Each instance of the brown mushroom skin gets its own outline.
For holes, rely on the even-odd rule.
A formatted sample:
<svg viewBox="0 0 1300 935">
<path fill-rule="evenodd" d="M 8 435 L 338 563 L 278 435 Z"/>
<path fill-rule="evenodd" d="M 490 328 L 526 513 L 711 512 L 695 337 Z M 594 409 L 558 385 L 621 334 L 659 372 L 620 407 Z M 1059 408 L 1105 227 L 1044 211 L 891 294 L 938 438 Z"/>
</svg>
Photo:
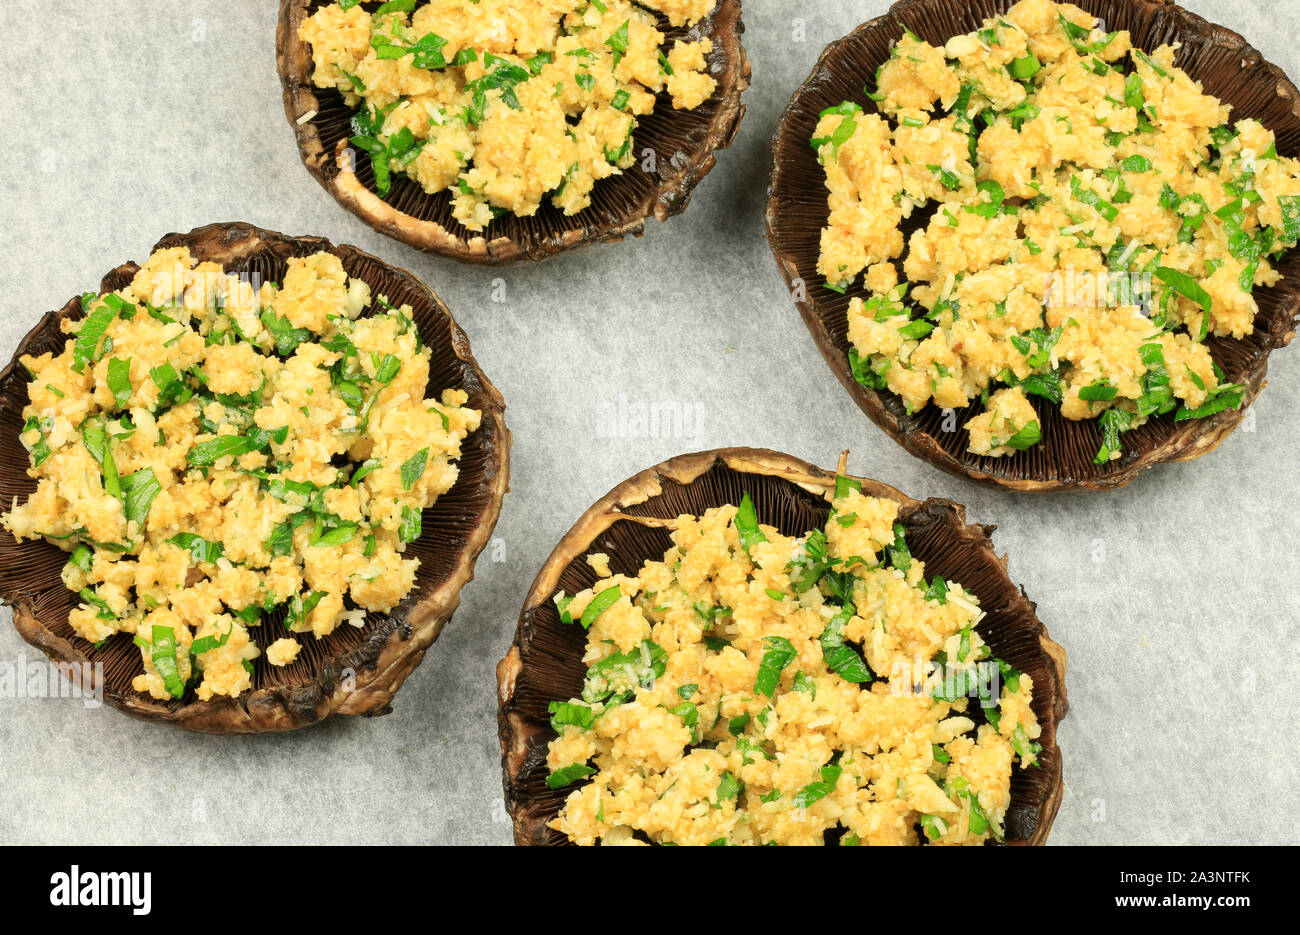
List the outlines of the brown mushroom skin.
<svg viewBox="0 0 1300 935">
<path fill-rule="evenodd" d="M 154 249 L 186 245 L 198 260 L 221 263 L 228 271 L 280 282 L 288 258 L 324 251 L 338 256 L 349 275 L 367 280 L 374 294 L 384 294 L 396 305 L 409 302 L 422 338 L 432 350 L 430 389 L 459 388 L 469 393 L 468 406 L 482 411 L 481 427 L 464 441 L 457 484 L 424 513 L 425 536 L 409 546 L 408 554 L 422 559 L 414 591 L 390 614 L 370 614 L 363 628 L 342 627 L 322 640 L 305 640 L 298 660 L 282 668 L 257 659 L 253 690 L 234 698 L 218 696 L 204 703 L 191 695 L 165 703 L 131 689 L 131 680 L 140 670 L 139 653 L 128 634 L 117 634 L 99 649 L 73 633 L 67 619 L 78 598 L 59 579 L 67 554 L 45 541 L 17 543 L 8 532 L 0 536 L 0 599 L 12 607 L 16 630 L 80 684 L 86 673 L 102 672 L 102 683 L 81 688 L 102 693 L 103 701 L 133 716 L 204 733 L 259 733 L 300 728 L 334 714 L 379 715 L 389 713 L 394 695 L 457 608 L 461 587 L 473 577 L 475 560 L 491 537 L 508 483 L 510 435 L 504 420 L 504 400 L 475 362 L 466 337 L 439 298 L 415 276 L 358 249 L 314 237 L 292 237 L 240 223 L 222 223 L 163 238 Z M 84 316 L 79 296 L 44 317 L 22 342 L 0 376 L 0 436 L 10 441 L 0 448 L 0 495 L 7 504 L 34 491 L 25 448 L 16 442 L 27 396 L 27 375 L 19 360 L 22 355 L 61 351 L 66 339 L 59 324 Z M 249 632 L 262 650 L 283 633 L 277 614 Z M 127 285 L 139 267 L 129 262 L 103 277 L 101 293 Z M 435 544 L 433 538 L 447 539 L 447 529 L 454 530 L 451 548 Z"/>
<path fill-rule="evenodd" d="M 685 210 L 695 186 L 716 164 L 715 151 L 730 146 L 745 110 L 739 96 L 749 85 L 750 66 L 742 44 L 741 0 L 719 0 L 713 13 L 692 27 L 672 28 L 662 17 L 658 27 L 668 40 L 711 38 L 714 48 L 707 58 L 708 71 L 719 83 L 712 97 L 692 111 L 675 111 L 661 101 L 653 113 L 641 118 L 633 139 L 639 153 L 647 145 L 656 151 L 656 170 L 651 174 L 634 167 L 597 185 L 592 206 L 568 218 L 546 201 L 533 217 L 502 216 L 481 232 L 470 232 L 452 217 L 450 193 L 429 194 L 413 180 L 395 174 L 389 196 L 381 199 L 376 191 L 368 158 L 355 159 L 355 172 L 341 170 L 348 162 L 350 110 L 337 92 L 313 86 L 311 49 L 297 34 L 302 21 L 323 4 L 321 0 L 281 0 L 277 37 L 277 58 L 286 116 L 295 133 L 301 158 L 307 169 L 338 202 L 380 232 L 419 249 L 482 265 L 504 265 L 523 260 L 536 260 L 579 247 L 642 235 L 649 216 L 663 221 Z"/>
<path fill-rule="evenodd" d="M 586 667 L 581 661 L 586 636 L 580 627 L 561 623 L 552 599 L 559 588 L 573 595 L 597 580 L 584 556 L 600 551 L 608 555 L 613 572 L 634 575 L 646 559 L 661 559 L 669 541 L 665 523 L 683 513 L 698 514 L 711 507 L 737 502 L 745 491 L 753 497 L 760 522 L 775 526 L 785 535 L 799 535 L 824 524 L 830 508 L 825 494 L 835 486 L 835 475 L 786 454 L 768 450 L 731 448 L 679 456 L 649 469 L 620 484 L 590 508 L 566 534 L 544 564 L 526 598 L 512 646 L 498 665 L 498 716 L 506 807 L 512 818 L 515 842 L 521 845 L 568 845 L 563 834 L 548 827 L 573 787 L 552 791 L 545 786 L 547 745 L 555 735 L 549 723 L 548 703 L 578 694 Z M 1039 845 L 1045 841 L 1063 796 L 1061 754 L 1056 741 L 1058 723 L 1067 712 L 1065 651 L 1048 637 L 1031 601 L 1007 576 L 1005 559 L 996 556 L 990 537 L 995 527 L 966 524 L 964 507 L 946 500 L 917 501 L 880 482 L 859 478 L 867 495 L 897 500 L 910 551 L 932 570 L 978 594 L 987 616 L 979 628 L 995 654 L 1034 678 L 1034 708 L 1042 729 L 1040 769 L 1016 769 L 1012 781 L 1012 802 L 1006 818 L 1007 843 Z"/>
<path fill-rule="evenodd" d="M 875 107 L 862 90 L 906 26 L 925 40 L 942 46 L 949 37 L 978 29 L 983 18 L 1007 10 L 1015 0 L 976 5 L 954 0 L 900 0 L 889 11 L 828 46 L 782 116 L 773 139 L 774 163 L 766 212 L 768 240 L 797 307 L 824 358 L 854 401 L 876 424 L 912 454 L 952 474 L 984 484 L 1029 492 L 1114 489 L 1128 484 L 1141 472 L 1161 462 L 1191 460 L 1211 452 L 1237 427 L 1265 383 L 1268 353 L 1291 342 L 1300 310 L 1300 248 L 1276 265 L 1284 277 L 1275 287 L 1254 290 L 1260 309 L 1253 334 L 1242 340 L 1212 337 L 1206 343 L 1230 381 L 1244 385 L 1242 408 L 1179 423 L 1169 413 L 1123 435 L 1123 457 L 1102 466 L 1092 463 L 1102 441 L 1096 421 L 1074 422 L 1064 418 L 1057 407 L 1033 398 L 1044 440 L 1027 451 L 996 459 L 966 452 L 968 433 L 961 426 L 978 412 L 978 405 L 956 411 L 957 431 L 944 431 L 945 412 L 932 404 L 910 415 L 896 395 L 867 388 L 856 382 L 849 367 L 846 310 L 851 298 L 866 295 L 860 281 L 843 296 L 825 288 L 816 270 L 820 232 L 829 214 L 823 172 L 808 141 L 822 109 L 851 99 L 873 113 Z M 1135 46 L 1147 49 L 1176 38 L 1184 42 L 1177 63 L 1211 93 L 1233 106 L 1233 121 L 1253 116 L 1276 133 L 1278 152 L 1290 157 L 1300 156 L 1300 92 L 1281 70 L 1268 62 L 1236 32 L 1211 23 L 1166 0 L 1076 0 L 1076 6 L 1105 19 L 1108 29 L 1129 29 Z"/>
</svg>

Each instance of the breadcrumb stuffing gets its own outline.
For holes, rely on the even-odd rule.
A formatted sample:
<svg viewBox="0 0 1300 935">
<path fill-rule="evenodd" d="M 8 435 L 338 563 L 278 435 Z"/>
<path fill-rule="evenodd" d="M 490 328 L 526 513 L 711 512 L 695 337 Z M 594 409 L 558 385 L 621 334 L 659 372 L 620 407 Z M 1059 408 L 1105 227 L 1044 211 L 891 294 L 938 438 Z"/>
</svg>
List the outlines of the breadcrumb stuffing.
<svg viewBox="0 0 1300 935">
<path fill-rule="evenodd" d="M 672 26 L 695 25 L 714 10 L 715 0 L 606 0 L 600 4 L 581 0 L 432 0 L 413 9 L 373 15 L 357 4 L 345 10 L 336 2 L 321 7 L 301 24 L 298 35 L 312 47 L 314 85 L 338 90 L 350 106 L 358 107 L 363 131 L 353 141 L 369 153 L 379 195 L 387 195 L 392 173 L 404 173 L 430 192 L 454 191 L 454 217 L 469 230 L 480 231 L 501 212 L 531 217 L 546 200 L 569 216 L 589 207 L 596 182 L 630 169 L 638 159 L 632 137 L 640 118 L 654 111 L 657 94 L 666 91 L 675 110 L 694 110 L 713 95 L 717 82 L 708 72 L 709 37 L 667 46 L 652 11 L 662 12 Z"/>
<path fill-rule="evenodd" d="M 977 597 L 954 582 L 926 578 L 924 564 L 908 552 L 895 501 L 864 496 L 846 477 L 838 487 L 825 527 L 795 538 L 745 518 L 746 502 L 677 518 L 664 559 L 647 561 L 635 577 L 614 575 L 573 596 L 555 595 L 562 621 L 587 626 L 584 687 L 578 696 L 550 704 L 554 737 L 546 756 L 552 789 L 572 786 L 551 826 L 578 844 L 822 844 L 829 833 L 845 844 L 975 844 L 1003 836 L 1013 763 L 1035 764 L 1041 731 L 1032 708 L 1032 679 L 993 658 L 976 628 L 983 617 Z"/>
<path fill-rule="evenodd" d="M 812 138 L 828 187 L 829 220 L 822 232 L 818 268 L 828 288 L 844 292 L 862 277 L 868 294 L 848 301 L 849 362 L 859 383 L 898 395 L 908 410 L 980 408 L 965 424 L 972 454 L 1004 458 L 1042 443 L 1035 407 L 1056 406 L 1067 420 L 1098 420 L 1102 439 L 1097 464 L 1122 456 L 1121 434 L 1155 417 L 1197 418 L 1240 407 L 1245 392 L 1216 368 L 1204 340 L 1210 335 L 1243 338 L 1254 330 L 1256 288 L 1278 282 L 1277 259 L 1300 241 L 1300 161 L 1279 154 L 1273 133 L 1252 118 L 1230 122 L 1231 109 L 1176 66 L 1178 45 L 1136 50 L 1127 31 L 1104 32 L 1096 17 L 1070 4 L 1023 0 L 976 31 L 936 47 L 906 32 L 876 77 L 875 114 L 850 101 L 823 112 Z"/>
<path fill-rule="evenodd" d="M 62 581 L 82 599 L 68 619 L 77 636 L 92 643 L 129 633 L 140 650 L 142 667 L 133 687 L 156 698 L 238 696 L 252 687 L 252 661 L 260 654 L 248 631 L 275 615 L 290 632 L 327 636 L 342 622 L 356 624 L 369 612 L 389 612 L 411 591 L 420 561 L 403 553 L 422 532 L 421 513 L 456 483 L 462 440 L 479 427 L 480 416 L 460 389 L 425 398 L 431 359 L 405 306 L 357 318 L 372 299 L 366 282 L 348 276 L 336 255 L 324 253 L 290 259 L 282 283 L 253 283 L 195 259 L 182 246 L 154 252 L 124 290 L 84 297 L 85 318 L 63 323 L 69 338 L 61 351 L 22 358 L 31 378 L 21 442 L 28 448 L 36 491 L 0 518 L 0 524 L 19 540 L 42 538 L 69 553 Z M 267 651 L 272 665 L 292 663 L 301 644 L 281 637 Z"/>
<path fill-rule="evenodd" d="M 266 653 L 267 661 L 276 666 L 285 666 L 291 664 L 297 657 L 302 649 L 301 644 L 294 638 L 280 638 L 269 646 Z"/>
</svg>

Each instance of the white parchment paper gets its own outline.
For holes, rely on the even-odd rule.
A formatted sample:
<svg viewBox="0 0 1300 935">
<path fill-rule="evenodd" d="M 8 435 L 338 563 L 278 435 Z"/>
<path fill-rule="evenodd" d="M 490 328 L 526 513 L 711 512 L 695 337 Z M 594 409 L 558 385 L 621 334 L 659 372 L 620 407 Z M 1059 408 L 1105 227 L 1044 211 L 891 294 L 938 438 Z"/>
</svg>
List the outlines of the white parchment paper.
<svg viewBox="0 0 1300 935">
<path fill-rule="evenodd" d="M 1297 786 L 1295 689 L 1300 671 L 1292 646 L 1300 604 L 1300 538 L 1294 513 L 1300 398 L 1300 348 L 1274 354 L 1267 387 L 1243 428 L 1205 460 L 1155 469 L 1121 492 L 1033 497 L 986 490 L 943 474 L 905 453 L 854 406 L 826 367 L 786 293 L 763 236 L 762 214 L 775 120 L 825 44 L 886 9 L 884 1 L 749 0 L 744 14 L 754 77 L 741 130 L 683 216 L 651 227 L 645 238 L 500 271 L 467 267 L 389 241 L 335 204 L 302 167 L 283 112 L 274 56 L 276 4 L 270 0 L 90 0 L 78 4 L 7 0 L 0 7 L 5 46 L 0 117 L 8 146 L 0 168 L 0 228 L 6 241 L 0 307 L 0 361 L 41 317 L 127 259 L 143 260 L 159 236 L 229 219 L 355 244 L 417 273 L 441 295 L 470 336 L 477 359 L 505 396 L 514 437 L 512 483 L 499 526 L 455 617 L 400 693 L 392 715 L 369 721 L 341 718 L 285 736 L 205 737 L 170 730 L 69 698 L 0 697 L 0 843 L 508 843 L 512 838 L 501 800 L 494 666 L 509 645 L 526 588 L 556 540 L 590 503 L 627 476 L 679 452 L 729 445 L 771 446 L 829 467 L 847 446 L 851 471 L 879 478 L 917 497 L 942 496 L 967 504 L 971 520 L 999 525 L 995 541 L 1069 658 L 1070 713 L 1060 729 L 1067 790 L 1051 843 L 1283 843 L 1292 837 L 1285 817 Z M 1244 33 L 1268 58 L 1300 78 L 1300 0 L 1188 0 L 1187 7 Z M 40 660 L 8 624 L 9 611 L 0 612 L 0 666 Z M 636 413 L 667 414 L 652 434 Z"/>
</svg>

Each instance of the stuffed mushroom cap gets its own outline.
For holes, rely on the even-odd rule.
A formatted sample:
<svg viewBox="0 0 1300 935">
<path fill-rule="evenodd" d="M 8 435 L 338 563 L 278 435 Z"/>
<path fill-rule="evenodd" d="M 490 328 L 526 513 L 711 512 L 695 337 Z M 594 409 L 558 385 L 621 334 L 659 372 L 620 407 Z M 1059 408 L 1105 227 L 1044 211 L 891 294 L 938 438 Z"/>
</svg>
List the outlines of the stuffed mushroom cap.
<svg viewBox="0 0 1300 935">
<path fill-rule="evenodd" d="M 558 590 L 573 595 L 593 586 L 598 578 L 585 557 L 603 552 L 613 573 L 635 575 L 646 560 L 661 560 L 671 541 L 666 524 L 681 514 L 701 515 L 710 508 L 737 503 L 749 492 L 760 523 L 774 526 L 784 535 L 799 536 L 826 523 L 837 475 L 785 454 L 768 450 L 732 448 L 678 456 L 622 482 L 590 508 L 564 536 L 541 569 L 527 595 L 512 646 L 498 665 L 499 726 L 506 802 L 517 845 L 563 845 L 570 842 L 550 825 L 572 788 L 548 789 L 547 749 L 556 735 L 550 723 L 549 702 L 574 696 L 581 688 L 587 665 L 582 660 L 586 636 L 581 627 L 562 622 L 553 598 Z M 932 570 L 976 593 L 987 615 L 979 626 L 994 654 L 1032 677 L 1035 688 L 1033 708 L 1042 729 L 1041 769 L 1016 770 L 1006 820 L 1007 843 L 1043 844 L 1063 796 L 1061 753 L 1056 743 L 1057 724 L 1067 711 L 1064 650 L 1049 638 L 1033 604 L 1007 574 L 1005 559 L 996 556 L 990 537 L 994 527 L 967 524 L 963 507 L 946 500 L 917 501 L 878 481 L 858 478 L 866 496 L 896 500 L 911 552 Z"/>
<path fill-rule="evenodd" d="M 18 543 L 10 534 L 0 535 L 0 599 L 12 607 L 15 628 L 85 690 L 101 694 L 105 702 L 133 716 L 205 733 L 257 733 L 301 728 L 335 714 L 379 715 L 389 713 L 397 689 L 419 663 L 458 605 L 461 587 L 473 577 L 475 560 L 491 536 L 507 486 L 510 436 L 504 421 L 504 401 L 472 357 L 468 340 L 439 298 L 412 274 L 348 245 L 335 245 L 320 237 L 292 237 L 240 223 L 222 223 L 163 238 L 155 248 L 186 247 L 197 260 L 219 263 L 227 273 L 259 275 L 265 281 L 281 281 L 289 258 L 326 252 L 338 257 L 349 276 L 359 278 L 397 305 L 409 304 L 423 342 L 432 349 L 429 390 L 460 389 L 482 414 L 481 426 L 464 440 L 456 483 L 423 514 L 422 536 L 409 544 L 406 555 L 421 560 L 412 592 L 389 614 L 368 613 L 362 627 L 340 626 L 323 639 L 306 638 L 297 659 L 282 667 L 269 664 L 264 650 L 283 634 L 280 609 L 248 632 L 262 652 L 255 663 L 251 689 L 235 697 L 219 695 L 203 702 L 190 690 L 181 698 L 164 702 L 134 690 L 132 680 L 139 673 L 140 655 L 129 634 L 119 633 L 96 646 L 74 633 L 67 618 L 79 599 L 60 579 L 68 554 L 43 540 Z M 85 315 L 80 296 L 46 315 L 21 342 L 11 362 L 0 373 L 0 429 L 12 442 L 0 448 L 0 494 L 6 503 L 25 500 L 37 486 L 28 473 L 28 452 L 17 440 L 28 398 L 27 373 L 18 359 L 27 354 L 60 353 L 66 340 L 61 323 Z M 103 276 L 100 293 L 128 286 L 140 266 L 128 262 Z"/>
</svg>

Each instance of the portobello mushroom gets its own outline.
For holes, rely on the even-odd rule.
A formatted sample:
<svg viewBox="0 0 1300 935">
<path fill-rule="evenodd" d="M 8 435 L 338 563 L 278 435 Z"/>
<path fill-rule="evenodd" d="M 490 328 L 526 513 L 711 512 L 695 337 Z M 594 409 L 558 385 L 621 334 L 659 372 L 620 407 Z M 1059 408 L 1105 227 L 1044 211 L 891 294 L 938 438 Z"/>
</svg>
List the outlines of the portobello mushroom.
<svg viewBox="0 0 1300 935">
<path fill-rule="evenodd" d="M 132 679 L 140 670 L 140 654 L 129 634 L 118 633 L 96 646 L 74 633 L 67 618 L 79 599 L 60 579 L 68 554 L 43 540 L 18 543 L 8 533 L 0 537 L 0 599 L 12 607 L 16 630 L 79 683 L 91 672 L 103 676 L 82 690 L 101 692 L 105 702 L 133 716 L 205 733 L 258 733 L 300 728 L 336 713 L 373 716 L 389 713 L 394 695 L 459 605 L 459 589 L 472 578 L 475 560 L 491 536 L 507 486 L 510 434 L 505 426 L 503 398 L 478 367 L 466 337 L 440 299 L 416 277 L 358 249 L 316 237 L 291 237 L 240 223 L 222 223 L 164 237 L 153 249 L 186 246 L 197 260 L 219 263 L 229 272 L 255 274 L 268 281 L 281 281 L 289 258 L 325 251 L 338 257 L 349 275 L 361 278 L 396 304 L 410 304 L 423 341 L 433 350 L 429 388 L 458 388 L 468 393 L 468 405 L 482 411 L 481 426 L 464 440 L 457 483 L 423 514 L 423 536 L 410 543 L 406 555 L 421 560 L 413 590 L 391 614 L 368 613 L 363 627 L 341 626 L 323 639 L 306 639 L 296 660 L 282 667 L 269 664 L 264 651 L 282 632 L 283 606 L 249 632 L 262 653 L 255 663 L 252 691 L 200 701 L 191 690 L 180 699 L 164 703 L 132 689 Z M 66 340 L 60 324 L 85 316 L 80 296 L 46 315 L 25 338 L 0 376 L 0 434 L 11 442 L 0 447 L 0 496 L 7 503 L 25 499 L 35 490 L 25 447 L 15 443 L 23 424 L 22 411 L 28 402 L 27 373 L 18 360 L 25 354 L 60 353 Z M 131 261 L 107 273 L 100 284 L 101 293 L 128 285 L 140 267 Z"/>
<path fill-rule="evenodd" d="M 957 411 L 955 420 L 934 404 L 910 414 L 895 393 L 867 388 L 855 379 L 849 363 L 846 311 L 852 298 L 868 296 L 860 278 L 844 295 L 827 288 L 817 270 L 820 234 L 829 214 L 823 170 L 809 141 L 822 110 L 852 100 L 870 114 L 878 111 L 864 90 L 906 27 L 933 45 L 979 28 L 983 19 L 1009 9 L 1013 0 L 973 4 L 951 0 L 900 0 L 889 11 L 828 46 L 782 116 L 774 137 L 774 164 L 766 212 L 768 240 L 799 311 L 833 372 L 867 416 L 911 453 L 948 472 L 985 484 L 1025 491 L 1102 490 L 1124 486 L 1153 464 L 1194 459 L 1212 451 L 1241 423 L 1247 407 L 1264 387 L 1269 352 L 1291 342 L 1300 308 L 1300 251 L 1293 250 L 1275 266 L 1283 277 L 1274 287 L 1254 289 L 1259 308 L 1252 334 L 1243 339 L 1211 336 L 1205 343 L 1228 380 L 1243 387 L 1242 406 L 1207 417 L 1177 422 L 1172 412 L 1125 433 L 1122 457 L 1099 466 L 1093 462 L 1103 438 L 1096 420 L 1070 421 L 1056 407 L 1035 401 L 1043 441 L 1028 450 L 998 458 L 970 454 L 965 423 L 979 412 L 979 403 Z M 1128 29 L 1135 47 L 1149 50 L 1161 44 L 1179 40 L 1178 66 L 1233 109 L 1233 119 L 1255 118 L 1275 133 L 1278 153 L 1293 157 L 1300 154 L 1300 94 L 1290 80 L 1235 32 L 1209 22 L 1165 0 L 1078 0 L 1076 5 L 1104 20 L 1107 29 Z M 902 226 L 905 238 L 926 222 L 928 212 L 918 212 Z"/>
<path fill-rule="evenodd" d="M 636 575 L 644 561 L 661 559 L 671 540 L 664 521 L 727 504 L 738 504 L 746 491 L 753 498 L 759 522 L 773 525 L 783 534 L 797 536 L 826 523 L 837 475 L 785 454 L 768 450 L 732 448 L 678 456 L 628 479 L 594 504 L 562 539 L 543 566 L 526 597 L 513 644 L 498 666 L 499 729 L 506 801 L 517 845 L 557 845 L 570 843 L 562 833 L 549 827 L 572 788 L 548 789 L 547 749 L 555 735 L 547 706 L 553 700 L 574 697 L 581 691 L 587 667 L 582 659 L 587 635 L 581 627 L 563 623 L 553 597 L 558 590 L 575 595 L 598 580 L 585 556 L 605 552 L 614 574 Z M 1015 770 L 1006 822 L 1007 843 L 1043 844 L 1063 795 L 1061 754 L 1056 742 L 1057 724 L 1067 711 L 1064 650 L 1051 640 L 1036 615 L 1034 603 L 1011 580 L 990 539 L 994 526 L 966 524 L 964 508 L 944 499 L 917 501 L 878 481 L 859 479 L 865 495 L 896 500 L 911 552 L 944 578 L 960 582 L 977 595 L 987 615 L 979 626 L 995 655 L 1031 676 L 1035 685 L 1033 708 L 1042 729 L 1041 769 Z"/>
<path fill-rule="evenodd" d="M 650 147 L 658 154 L 654 172 L 630 171 L 597 182 L 591 206 L 568 218 L 546 200 L 531 218 L 505 213 L 480 232 L 470 231 L 452 216 L 452 197 L 446 190 L 431 195 L 407 175 L 395 174 L 387 197 L 378 195 L 369 157 L 348 161 L 353 111 L 335 89 L 323 90 L 312 85 L 312 51 L 298 35 L 301 23 L 323 5 L 326 0 L 281 0 L 277 39 L 277 58 L 286 115 L 294 131 L 304 166 L 337 201 L 379 231 L 415 247 L 476 264 L 505 265 L 522 259 L 537 260 L 584 245 L 642 235 L 647 217 L 663 221 L 685 210 L 695 185 L 716 165 L 715 150 L 730 146 L 744 111 L 739 95 L 749 84 L 750 68 L 742 44 L 741 0 L 719 0 L 713 13 L 692 26 L 672 27 L 663 16 L 651 10 L 666 41 L 711 38 L 714 50 L 707 56 L 707 72 L 718 81 L 713 96 L 693 110 L 673 110 L 662 93 L 654 112 L 639 119 L 634 135 L 637 147 Z"/>
</svg>

